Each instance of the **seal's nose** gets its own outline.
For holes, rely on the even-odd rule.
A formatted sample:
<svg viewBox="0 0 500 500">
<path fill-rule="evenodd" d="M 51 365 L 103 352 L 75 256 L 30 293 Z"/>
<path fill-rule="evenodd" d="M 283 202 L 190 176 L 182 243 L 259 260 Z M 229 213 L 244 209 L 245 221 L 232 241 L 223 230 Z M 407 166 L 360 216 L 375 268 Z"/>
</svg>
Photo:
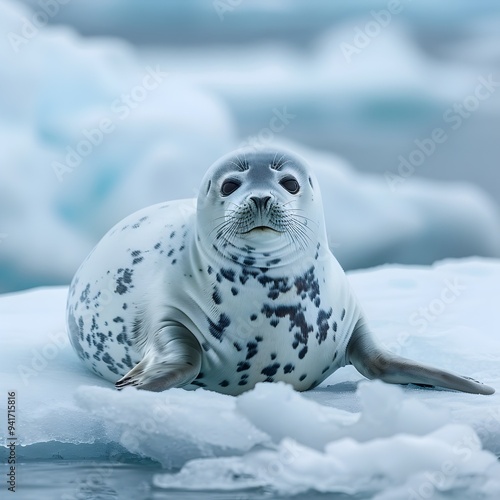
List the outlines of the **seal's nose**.
<svg viewBox="0 0 500 500">
<path fill-rule="evenodd" d="M 261 196 L 263 197 L 255 196 L 251 196 L 250 199 L 255 205 L 259 210 L 265 210 L 267 207 L 271 199 L 271 196 Z"/>
</svg>

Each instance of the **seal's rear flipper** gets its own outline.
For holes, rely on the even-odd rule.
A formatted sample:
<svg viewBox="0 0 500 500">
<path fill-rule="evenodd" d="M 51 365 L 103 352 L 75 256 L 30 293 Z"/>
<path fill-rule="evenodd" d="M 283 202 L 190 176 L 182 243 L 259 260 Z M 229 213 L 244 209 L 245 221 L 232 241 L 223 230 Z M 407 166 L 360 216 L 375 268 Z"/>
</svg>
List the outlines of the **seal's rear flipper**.
<svg viewBox="0 0 500 500">
<path fill-rule="evenodd" d="M 370 379 L 377 378 L 389 383 L 400 384 L 414 384 L 424 386 L 435 386 L 468 393 L 488 395 L 495 393 L 494 389 L 470 378 L 461 376 L 423 364 L 398 356 L 383 349 L 376 343 L 364 322 L 360 320 L 356 326 L 347 347 L 347 356 L 349 361 L 361 374 Z"/>
<path fill-rule="evenodd" d="M 115 383 L 115 387 L 121 389 L 127 386 L 133 386 L 140 389 L 158 392 L 176 387 L 181 387 L 190 383 L 198 376 L 201 366 L 201 350 L 196 338 L 186 329 L 177 325 L 163 328 L 153 337 L 153 341 L 147 344 L 144 357 L 138 364 L 123 377 Z"/>
</svg>

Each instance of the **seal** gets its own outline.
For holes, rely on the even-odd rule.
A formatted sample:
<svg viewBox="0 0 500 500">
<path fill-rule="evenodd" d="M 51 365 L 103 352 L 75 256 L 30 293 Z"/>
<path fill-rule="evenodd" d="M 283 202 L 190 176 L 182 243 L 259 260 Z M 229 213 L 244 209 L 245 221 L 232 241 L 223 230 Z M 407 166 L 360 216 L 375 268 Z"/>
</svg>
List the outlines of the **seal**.
<svg viewBox="0 0 500 500">
<path fill-rule="evenodd" d="M 203 179 L 197 200 L 180 200 L 151 206 L 129 216 L 109 231 L 83 263 L 72 281 L 67 302 L 67 321 L 70 340 L 79 357 L 90 370 L 121 388 L 128 386 L 154 391 L 178 387 L 193 389 L 200 387 L 226 394 L 236 395 L 252 388 L 259 382 L 284 381 L 300 391 L 312 389 L 340 367 L 351 363 L 367 378 L 378 378 L 390 383 L 427 385 L 480 394 L 493 394 L 493 389 L 476 381 L 405 359 L 383 349 L 371 334 L 365 317 L 343 270 L 328 248 L 322 205 L 318 182 L 304 160 L 289 151 L 242 149 L 224 156 L 211 166 Z"/>
</svg>

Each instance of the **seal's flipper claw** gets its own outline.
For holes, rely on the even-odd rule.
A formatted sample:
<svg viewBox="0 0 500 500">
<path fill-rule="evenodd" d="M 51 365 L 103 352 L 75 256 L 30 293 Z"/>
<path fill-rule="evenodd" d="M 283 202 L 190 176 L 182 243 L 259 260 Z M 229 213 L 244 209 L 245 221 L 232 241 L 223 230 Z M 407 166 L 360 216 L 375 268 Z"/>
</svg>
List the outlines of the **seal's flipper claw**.
<svg viewBox="0 0 500 500">
<path fill-rule="evenodd" d="M 473 394 L 492 395 L 496 390 L 471 378 L 458 375 L 404 358 L 391 353 L 380 347 L 373 338 L 365 323 L 361 319 L 353 332 L 347 348 L 348 361 L 361 373 L 369 379 L 377 378 L 389 383 L 400 384 L 413 384 L 423 386 L 434 386 Z"/>
<path fill-rule="evenodd" d="M 118 380 L 115 384 L 115 386 L 117 389 L 121 389 L 128 385 L 131 385 L 132 383 L 131 379 L 129 376 L 125 376 L 122 379 Z"/>
<path fill-rule="evenodd" d="M 176 387 L 181 387 L 191 382 L 198 375 L 199 371 L 195 369 L 190 365 L 176 365 L 160 362 L 161 363 L 150 362 L 148 358 L 145 358 L 124 377 L 115 383 L 116 389 L 122 389 L 127 386 L 137 387 L 139 389 L 159 392 Z"/>
<path fill-rule="evenodd" d="M 176 387 L 181 387 L 190 383 L 198 376 L 201 366 L 201 349 L 196 339 L 188 330 L 180 325 L 162 327 L 153 337 L 153 341 L 147 346 L 143 359 L 124 376 L 115 383 L 116 389 L 122 389 L 127 386 L 133 386 L 143 390 L 158 392 Z"/>
</svg>

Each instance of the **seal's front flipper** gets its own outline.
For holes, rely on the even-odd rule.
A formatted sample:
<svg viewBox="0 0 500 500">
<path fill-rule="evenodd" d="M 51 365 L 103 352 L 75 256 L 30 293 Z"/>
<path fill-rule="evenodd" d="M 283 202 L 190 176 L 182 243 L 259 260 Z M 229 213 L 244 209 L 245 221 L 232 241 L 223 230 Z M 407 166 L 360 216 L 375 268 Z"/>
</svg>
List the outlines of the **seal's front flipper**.
<svg viewBox="0 0 500 500">
<path fill-rule="evenodd" d="M 470 378 L 461 376 L 423 364 L 398 356 L 383 349 L 376 343 L 364 322 L 360 320 L 356 326 L 349 342 L 347 349 L 348 360 L 361 373 L 369 379 L 377 378 L 389 383 L 400 384 L 414 384 L 424 386 L 435 386 L 473 394 L 489 395 L 495 393 L 494 389 Z"/>
<path fill-rule="evenodd" d="M 198 376 L 201 366 L 201 349 L 197 340 L 188 330 L 181 326 L 176 325 L 162 328 L 153 336 L 152 341 L 146 344 L 143 359 L 123 377 L 115 383 L 116 388 L 121 389 L 127 386 L 133 386 L 140 389 L 158 392 L 171 388 L 184 386 L 191 382 Z"/>
</svg>

